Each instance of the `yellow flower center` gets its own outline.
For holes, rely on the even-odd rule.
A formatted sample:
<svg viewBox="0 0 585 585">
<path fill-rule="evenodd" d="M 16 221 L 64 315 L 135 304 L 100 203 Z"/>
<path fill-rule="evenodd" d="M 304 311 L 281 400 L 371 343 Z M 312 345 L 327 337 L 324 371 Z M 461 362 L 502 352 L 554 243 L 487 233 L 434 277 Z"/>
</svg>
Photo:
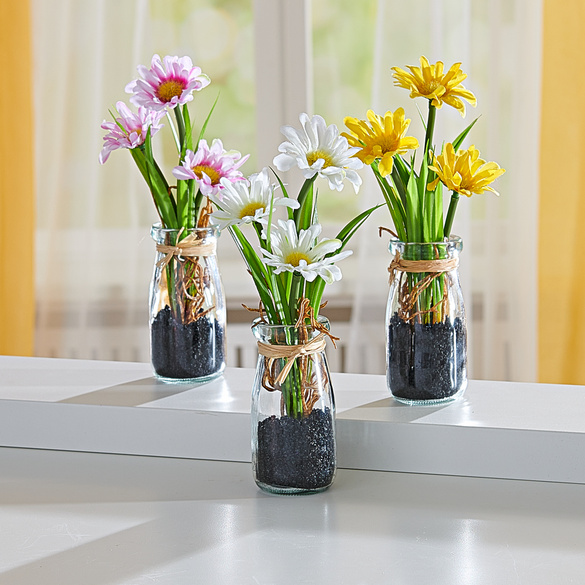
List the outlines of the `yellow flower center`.
<svg viewBox="0 0 585 585">
<path fill-rule="evenodd" d="M 324 160 L 323 169 L 328 167 L 333 166 L 333 160 L 329 154 L 321 150 L 317 150 L 307 154 L 307 161 L 310 167 L 318 160 L 322 159 Z"/>
<path fill-rule="evenodd" d="M 170 79 L 164 82 L 158 87 L 157 92 L 157 96 L 163 103 L 167 103 L 171 101 L 173 97 L 180 97 L 186 85 L 182 82 L 183 81 Z"/>
<path fill-rule="evenodd" d="M 377 136 L 373 144 L 374 150 L 377 145 L 381 150 L 381 154 L 390 153 L 394 153 L 398 150 L 400 141 L 400 137 L 396 138 L 395 136 Z"/>
<path fill-rule="evenodd" d="M 265 208 L 263 204 L 258 202 L 253 202 L 244 206 L 240 211 L 239 218 L 242 219 L 245 217 L 254 217 L 256 210 L 260 210 L 264 211 Z"/>
<path fill-rule="evenodd" d="M 192 170 L 197 177 L 201 179 L 204 172 L 208 176 L 211 181 L 211 184 L 214 185 L 218 184 L 221 177 L 217 170 L 213 168 L 206 165 L 199 165 L 192 168 Z"/>
<path fill-rule="evenodd" d="M 295 267 L 299 266 L 301 260 L 305 260 L 309 265 L 311 262 L 310 258 L 305 254 L 301 252 L 297 251 L 293 251 L 287 255 L 285 259 L 285 263 L 289 264 Z"/>
<path fill-rule="evenodd" d="M 427 83 L 422 85 L 419 89 L 419 92 L 423 95 L 431 95 L 441 84 L 436 80 L 432 80 Z"/>
</svg>

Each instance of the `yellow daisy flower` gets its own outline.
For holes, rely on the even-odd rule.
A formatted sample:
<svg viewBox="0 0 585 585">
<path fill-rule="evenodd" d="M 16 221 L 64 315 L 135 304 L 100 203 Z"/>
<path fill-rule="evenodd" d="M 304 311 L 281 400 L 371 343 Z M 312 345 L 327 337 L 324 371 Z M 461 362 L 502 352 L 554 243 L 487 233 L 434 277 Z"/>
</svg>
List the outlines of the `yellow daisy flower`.
<svg viewBox="0 0 585 585">
<path fill-rule="evenodd" d="M 450 190 L 469 197 L 473 194 L 480 194 L 487 190 L 499 195 L 500 194 L 488 185 L 504 173 L 505 169 L 499 167 L 498 163 L 485 161 L 479 157 L 479 152 L 473 145 L 467 150 L 455 151 L 452 143 L 447 143 L 439 156 L 434 156 L 433 165 L 428 167 L 437 174 L 437 178 L 427 186 L 427 190 L 434 190 L 439 180 Z"/>
<path fill-rule="evenodd" d="M 416 138 L 405 136 L 411 120 L 405 118 L 404 108 L 399 108 L 393 113 L 389 110 L 382 118 L 369 109 L 367 113 L 367 121 L 349 117 L 344 118 L 344 122 L 352 134 L 341 133 L 348 141 L 350 145 L 361 149 L 354 155 L 368 165 L 380 158 L 379 168 L 380 174 L 384 177 L 392 172 L 393 164 L 393 157 L 397 154 L 404 154 L 407 150 L 418 148 L 419 144 Z"/>
<path fill-rule="evenodd" d="M 444 64 L 440 61 L 433 65 L 422 55 L 420 61 L 421 67 L 407 66 L 411 73 L 397 67 L 392 67 L 395 84 L 411 91 L 410 98 L 423 97 L 429 99 L 435 108 L 441 108 L 443 103 L 452 106 L 464 116 L 465 108 L 462 98 L 475 107 L 477 102 L 476 98 L 472 92 L 464 88 L 461 83 L 468 76 L 459 70 L 461 63 L 455 63 L 444 75 Z"/>
</svg>

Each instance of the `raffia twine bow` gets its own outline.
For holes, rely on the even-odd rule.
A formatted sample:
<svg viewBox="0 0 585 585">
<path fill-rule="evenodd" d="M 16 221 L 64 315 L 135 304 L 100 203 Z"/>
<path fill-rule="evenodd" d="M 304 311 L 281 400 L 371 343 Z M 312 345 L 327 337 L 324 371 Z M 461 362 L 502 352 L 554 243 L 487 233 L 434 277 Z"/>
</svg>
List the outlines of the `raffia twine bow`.
<svg viewBox="0 0 585 585">
<path fill-rule="evenodd" d="M 182 257 L 202 257 L 211 256 L 216 253 L 216 242 L 212 241 L 204 243 L 197 239 L 197 235 L 193 232 L 176 245 L 172 246 L 163 244 L 156 244 L 156 250 L 161 253 L 166 255 L 157 262 L 157 268 L 164 268 L 171 260 L 173 256 Z M 177 236 L 178 241 L 185 228 L 181 228 Z"/>
<path fill-rule="evenodd" d="M 257 341 L 259 353 L 268 359 L 268 369 L 271 369 L 273 364 L 276 359 L 286 359 L 288 360 L 283 368 L 280 372 L 275 381 L 275 385 L 282 385 L 285 381 L 297 358 L 318 353 L 325 350 L 326 344 L 326 333 L 321 332 L 318 336 L 304 344 L 294 345 L 272 345 Z"/>
</svg>

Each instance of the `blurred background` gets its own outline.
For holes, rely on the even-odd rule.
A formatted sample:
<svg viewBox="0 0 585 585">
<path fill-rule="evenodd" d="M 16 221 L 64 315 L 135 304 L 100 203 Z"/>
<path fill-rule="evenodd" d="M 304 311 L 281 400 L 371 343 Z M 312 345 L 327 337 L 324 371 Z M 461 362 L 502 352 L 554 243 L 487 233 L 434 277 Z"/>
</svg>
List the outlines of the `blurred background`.
<svg viewBox="0 0 585 585">
<path fill-rule="evenodd" d="M 149 65 L 153 54 L 188 56 L 213 80 L 210 86 L 196 95 L 190 111 L 200 124 L 219 94 L 219 101 L 206 133 L 208 140 L 218 136 L 227 148 L 251 154 L 242 171 L 247 175 L 271 164 L 282 138 L 279 131 L 282 124 L 297 125 L 300 112 L 317 113 L 342 130 L 344 116 L 364 117 L 370 107 L 380 114 L 403 106 L 412 122 L 409 133 L 423 140 L 424 130 L 417 106 L 426 117 L 426 100 L 411 100 L 407 91 L 393 86 L 391 66 L 418 65 L 421 54 L 448 67 L 458 61 L 469 77 L 463 84 L 477 95 L 478 108 L 468 107 L 466 119 L 447 106 L 439 110 L 434 142 L 451 141 L 473 118 L 480 117 L 465 145 L 476 144 L 485 159 L 495 161 L 508 170 L 495 186 L 501 197 L 488 193 L 461 201 L 453 231 L 465 239 L 460 272 L 468 313 L 471 378 L 585 383 L 583 372 L 565 357 L 581 343 L 563 308 L 580 283 L 568 282 L 565 297 L 551 296 L 561 283 L 553 271 L 580 272 L 578 255 L 559 261 L 556 241 L 542 242 L 543 221 L 554 221 L 561 189 L 558 178 L 542 169 L 543 150 L 559 130 L 558 117 L 545 119 L 548 94 L 543 81 L 556 60 L 574 56 L 562 43 L 579 42 L 575 21 L 585 25 L 582 3 L 571 0 L 563 15 L 555 15 L 546 0 L 312 0 L 31 0 L 23 12 L 3 6 L 6 18 L 20 18 L 29 31 L 18 30 L 18 43 L 28 43 L 29 54 L 4 46 L 5 56 L 19 55 L 25 68 L 30 64 L 32 158 L 27 161 L 28 173 L 34 174 L 34 198 L 27 223 L 17 233 L 32 233 L 32 334 L 21 344 L 4 319 L 1 353 L 32 353 L 38 356 L 134 361 L 149 361 L 147 301 L 155 249 L 148 230 L 157 217 L 147 189 L 127 151 L 114 152 L 104 167 L 97 162 L 104 132 L 99 127 L 118 100 L 128 101 L 123 87 L 137 76 L 136 65 Z M 325 310 L 342 342 L 330 358 L 332 371 L 384 373 L 384 315 L 388 286 L 387 237 L 378 237 L 378 226 L 392 227 L 387 210 L 377 210 L 351 243 L 354 255 L 340 264 L 344 280 L 326 289 L 329 305 Z M 229 366 L 254 366 L 256 349 L 249 329 L 250 315 L 240 305 L 257 305 L 255 289 L 227 233 L 220 239 L 219 259 L 228 305 Z M 319 183 L 320 219 L 331 237 L 348 219 L 382 199 L 369 169 L 363 170 L 364 184 L 357 197 L 349 185 L 340 194 Z M 1 243 L 4 308 L 21 298 L 7 281 L 14 243 L 6 225 L 15 230 L 15 205 L 5 178 L 0 196 L 3 210 Z M 178 162 L 167 127 L 154 142 L 161 165 L 168 171 Z M 563 250 L 577 250 L 578 228 L 572 231 L 567 222 L 553 237 L 573 237 Z M 567 20 L 568 9 L 575 10 L 574 39 L 556 25 Z M 567 195 L 564 218 L 573 218 L 571 198 L 579 195 L 578 188 Z M 559 111 L 565 131 L 576 132 L 567 113 Z M 293 188 L 301 182 L 293 173 L 283 179 Z M 555 145 L 566 152 L 570 143 Z"/>
</svg>

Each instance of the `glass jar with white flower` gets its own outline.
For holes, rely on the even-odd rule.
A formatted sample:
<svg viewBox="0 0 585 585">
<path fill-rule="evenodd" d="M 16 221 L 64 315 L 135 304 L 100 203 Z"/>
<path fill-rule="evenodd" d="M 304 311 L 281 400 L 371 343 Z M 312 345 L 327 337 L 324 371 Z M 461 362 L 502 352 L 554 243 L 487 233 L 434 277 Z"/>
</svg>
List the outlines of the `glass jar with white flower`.
<svg viewBox="0 0 585 585">
<path fill-rule="evenodd" d="M 411 99 L 421 97 L 429 100 L 422 155 L 416 170 L 414 154 L 409 161 L 405 156 L 408 151 L 420 148 L 418 139 L 406 135 L 410 124 L 402 107 L 381 116 L 369 110 L 365 120 L 347 117 L 345 123 L 350 133 L 342 133 L 358 151 L 355 156 L 372 168 L 394 225 L 390 247 L 393 258 L 389 267 L 390 287 L 386 316 L 387 346 L 387 378 L 389 390 L 397 400 L 410 404 L 430 404 L 452 400 L 463 393 L 467 384 L 467 344 L 465 312 L 457 270 L 459 254 L 462 248 L 461 238 L 450 234 L 460 194 L 468 196 L 494 190 L 489 185 L 504 172 L 496 163 L 483 161 L 474 145 L 463 151 L 460 147 L 477 120 L 468 125 L 452 143 L 446 143 L 439 152 L 432 143 L 437 111 L 444 103 L 465 115 L 464 100 L 475 106 L 475 95 L 461 84 L 467 76 L 456 62 L 446 73 L 442 62 L 431 64 L 423 55 L 419 67 L 409 66 L 409 72 L 393 66 L 395 85 L 409 90 Z M 443 185 L 453 192 L 445 214 L 443 207 Z"/>
<path fill-rule="evenodd" d="M 107 131 L 99 161 L 104 164 L 113 150 L 128 149 L 148 187 L 160 220 L 151 230 L 157 253 L 150 290 L 150 313 L 151 359 L 155 374 L 166 382 L 201 382 L 219 375 L 225 367 L 225 334 L 226 316 L 224 295 L 216 260 L 218 229 L 209 225 L 209 216 L 213 209 L 210 198 L 217 195 L 228 185 L 246 181 L 239 167 L 249 158 L 236 151 L 226 151 L 220 139 L 214 139 L 210 144 L 203 138 L 213 107 L 199 129 L 198 137 L 194 137 L 194 128 L 188 108 L 196 93 L 210 84 L 210 79 L 187 57 L 153 55 L 150 68 L 140 65 L 138 70 L 140 77 L 126 85 L 126 92 L 132 94 L 129 101 L 138 108 L 134 113 L 123 101 L 117 102 L 113 121 L 103 123 L 102 128 Z M 177 149 L 178 164 L 171 171 L 176 184 L 169 183 L 153 154 L 152 138 L 160 131 L 165 116 Z"/>
<path fill-rule="evenodd" d="M 336 264 L 351 254 L 346 245 L 355 232 L 376 208 L 368 209 L 349 222 L 333 239 L 321 238 L 322 227 L 317 220 L 317 194 L 314 184 L 318 177 L 326 178 L 330 189 L 341 191 L 347 180 L 357 193 L 362 180 L 357 172 L 363 165 L 354 155 L 359 149 L 350 146 L 335 125 L 327 125 L 323 117 L 300 114 L 301 129 L 285 126 L 281 130 L 287 140 L 281 144 L 273 163 L 280 172 L 299 167 L 305 180 L 296 197 L 291 196 L 277 174 L 265 169 L 249 177 L 247 182 L 233 182 L 221 179 L 222 191 L 209 197 L 217 208 L 211 215 L 211 223 L 231 232 L 256 286 L 260 302 L 253 330 L 258 342 L 259 355 L 252 400 L 252 442 L 254 475 L 257 483 L 263 490 L 284 494 L 321 491 L 331 484 L 335 472 L 334 399 L 325 353 L 326 339 L 336 340 L 329 331 L 329 323 L 320 313 L 325 286 L 341 279 L 343 274 Z M 245 234 L 246 225 L 251 231 L 252 238 Z"/>
</svg>

